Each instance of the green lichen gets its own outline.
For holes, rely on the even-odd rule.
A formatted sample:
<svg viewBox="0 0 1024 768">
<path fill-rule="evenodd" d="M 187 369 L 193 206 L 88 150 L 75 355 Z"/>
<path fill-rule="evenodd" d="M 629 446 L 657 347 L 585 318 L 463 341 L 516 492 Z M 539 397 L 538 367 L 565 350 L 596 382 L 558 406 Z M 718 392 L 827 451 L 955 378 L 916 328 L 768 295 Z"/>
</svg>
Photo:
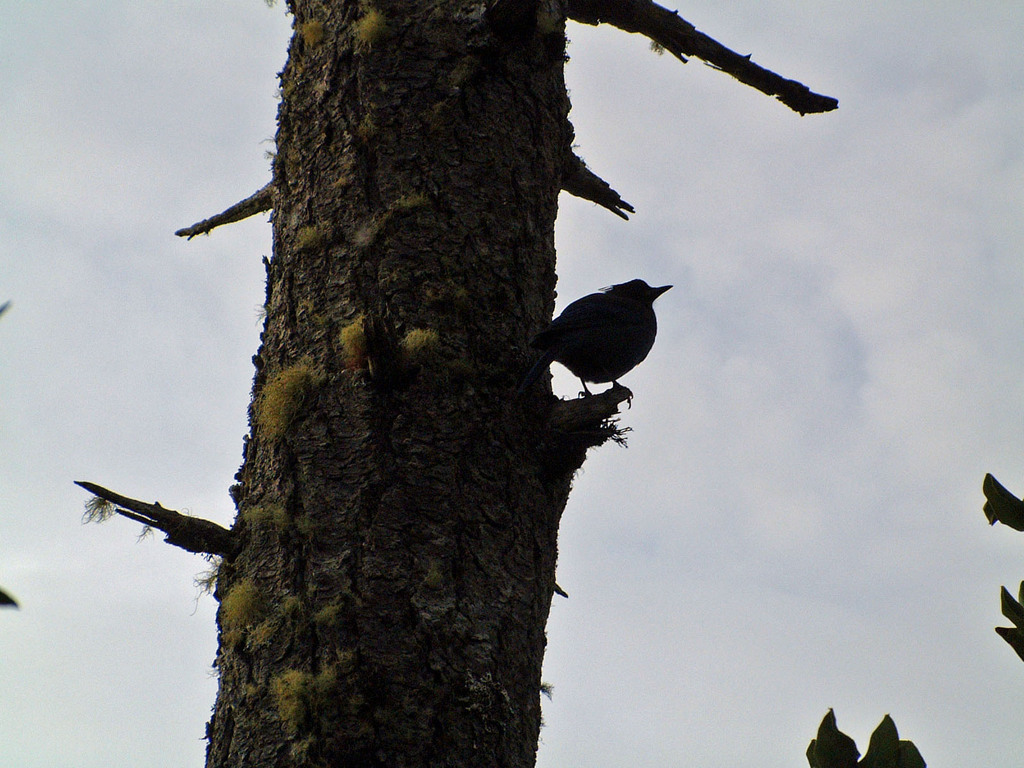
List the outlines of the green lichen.
<svg viewBox="0 0 1024 768">
<path fill-rule="evenodd" d="M 311 518 L 307 516 L 301 516 L 296 519 L 295 523 L 297 531 L 302 535 L 308 538 L 312 536 L 316 526 Z"/>
<path fill-rule="evenodd" d="M 301 615 L 303 607 L 301 599 L 293 594 L 285 597 L 281 604 L 281 611 L 283 615 L 293 620 Z"/>
<path fill-rule="evenodd" d="M 305 299 L 299 302 L 297 309 L 297 316 L 304 321 L 308 319 L 313 324 L 321 328 L 327 327 L 328 323 L 327 318 L 322 314 L 315 311 L 316 305 L 310 299 Z"/>
<path fill-rule="evenodd" d="M 323 245 L 325 238 L 318 228 L 311 226 L 307 226 L 299 229 L 297 233 L 296 247 L 300 250 L 315 250 Z"/>
<path fill-rule="evenodd" d="M 402 211 L 407 211 L 415 208 L 427 206 L 430 203 L 428 197 L 422 193 L 413 193 L 402 196 L 394 202 L 394 209 Z"/>
<path fill-rule="evenodd" d="M 265 614 L 265 602 L 259 590 L 252 580 L 245 579 L 238 582 L 231 587 L 221 602 L 221 624 L 224 629 L 229 630 L 243 629 L 259 622 Z"/>
<path fill-rule="evenodd" d="M 267 647 L 275 636 L 279 636 L 282 630 L 282 625 L 279 619 L 271 619 L 260 623 L 248 632 L 248 637 L 251 648 Z"/>
<path fill-rule="evenodd" d="M 325 707 L 337 694 L 337 671 L 332 665 L 317 674 L 292 669 L 275 676 L 271 681 L 271 691 L 274 698 L 280 720 L 290 733 L 295 734 L 307 729 L 315 722 Z"/>
<path fill-rule="evenodd" d="M 352 28 L 353 37 L 358 50 L 364 51 L 377 45 L 389 37 L 391 32 L 384 14 L 377 9 L 370 7 L 362 16 L 353 23 Z"/>
<path fill-rule="evenodd" d="M 317 46 L 323 41 L 324 35 L 324 27 L 322 22 L 318 20 L 314 20 L 303 23 L 299 28 L 299 32 L 304 42 L 308 47 L 313 48 Z"/>
<path fill-rule="evenodd" d="M 222 562 L 222 558 L 218 557 L 213 557 L 209 568 L 200 573 L 194 578 L 194 582 L 197 588 L 204 594 L 211 594 L 215 591 L 220 574 Z"/>
<path fill-rule="evenodd" d="M 417 328 L 407 332 L 400 342 L 400 348 L 405 362 L 409 364 L 423 364 L 437 357 L 440 344 L 440 336 L 436 330 Z"/>
<path fill-rule="evenodd" d="M 270 379 L 263 389 L 255 404 L 254 413 L 256 424 L 261 434 L 271 440 L 279 440 L 285 435 L 309 394 L 324 383 L 326 379 L 325 375 L 314 367 L 308 359 L 280 371 Z"/>
<path fill-rule="evenodd" d="M 357 369 L 366 367 L 367 361 L 367 344 L 364 315 L 360 314 L 356 318 L 341 329 L 339 339 L 344 357 L 345 367 L 351 369 Z"/>
<path fill-rule="evenodd" d="M 285 507 L 279 503 L 266 503 L 247 508 L 241 512 L 242 519 L 254 526 L 268 526 L 273 527 L 280 531 L 286 530 L 291 524 L 291 519 Z"/>
<path fill-rule="evenodd" d="M 83 523 L 103 522 L 111 518 L 116 512 L 116 506 L 108 500 L 95 496 L 85 502 L 85 510 L 83 514 Z"/>
<path fill-rule="evenodd" d="M 314 614 L 313 619 L 316 624 L 322 627 L 335 627 L 340 623 L 341 609 L 340 603 L 330 603 L 322 608 Z"/>
</svg>

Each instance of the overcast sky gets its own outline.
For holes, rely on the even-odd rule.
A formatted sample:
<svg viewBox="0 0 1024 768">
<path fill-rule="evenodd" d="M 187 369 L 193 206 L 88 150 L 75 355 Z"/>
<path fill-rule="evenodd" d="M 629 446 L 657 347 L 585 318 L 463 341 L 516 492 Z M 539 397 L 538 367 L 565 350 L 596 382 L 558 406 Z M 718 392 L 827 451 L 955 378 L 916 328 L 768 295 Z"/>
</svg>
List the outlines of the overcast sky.
<svg viewBox="0 0 1024 768">
<path fill-rule="evenodd" d="M 637 396 L 621 422 L 632 429 L 627 450 L 608 445 L 590 454 L 563 518 L 558 581 L 572 597 L 553 603 L 544 679 L 552 685 L 538 759 L 540 768 L 780 768 L 805 765 L 804 750 L 829 706 L 861 747 L 886 711 L 934 768 L 1021 764 L 1024 666 L 996 634 L 1000 588 L 1024 579 L 1024 535 L 985 525 L 980 487 L 985 471 L 1024 493 L 1024 59 L 1021 2 L 688 1 L 677 7 L 698 28 L 767 67 L 840 99 L 837 113 L 805 117 L 707 67 L 651 53 L 644 38 L 571 24 L 568 73 L 579 154 L 638 209 L 630 223 L 564 194 L 557 229 L 560 308 L 581 294 L 635 277 L 677 286 L 658 301 L 659 339 L 647 362 L 624 379 Z M 0 582 L 24 607 L 0 613 L 0 764 L 17 768 L 177 768 L 202 765 L 204 728 L 214 699 L 215 603 L 192 584 L 205 562 L 152 538 L 136 543 L 139 527 L 126 520 L 82 527 L 80 478 L 229 524 L 234 511 L 226 491 L 240 460 L 270 233 L 265 215 L 186 243 L 171 233 L 252 193 L 269 179 L 277 84 L 291 19 L 256 0 L 78 3 L 8 3 L 0 31 L 0 300 L 13 300 L 0 325 Z M 555 391 L 573 397 L 579 387 L 558 370 Z"/>
</svg>

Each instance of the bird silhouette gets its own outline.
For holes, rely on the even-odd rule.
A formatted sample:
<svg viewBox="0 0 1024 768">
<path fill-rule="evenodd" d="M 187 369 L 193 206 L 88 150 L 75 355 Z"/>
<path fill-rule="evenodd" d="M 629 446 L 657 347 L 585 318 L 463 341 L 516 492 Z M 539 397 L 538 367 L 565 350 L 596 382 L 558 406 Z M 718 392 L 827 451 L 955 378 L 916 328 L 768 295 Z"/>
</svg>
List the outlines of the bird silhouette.
<svg viewBox="0 0 1024 768">
<path fill-rule="evenodd" d="M 646 358 L 655 341 L 657 326 L 653 305 L 654 300 L 673 286 L 652 287 L 642 280 L 635 279 L 583 297 L 569 304 L 550 325 L 531 340 L 531 346 L 545 351 L 523 379 L 517 391 L 520 395 L 533 384 L 553 361 L 561 363 L 582 381 L 584 394 L 591 395 L 586 383 L 614 383 Z"/>
</svg>

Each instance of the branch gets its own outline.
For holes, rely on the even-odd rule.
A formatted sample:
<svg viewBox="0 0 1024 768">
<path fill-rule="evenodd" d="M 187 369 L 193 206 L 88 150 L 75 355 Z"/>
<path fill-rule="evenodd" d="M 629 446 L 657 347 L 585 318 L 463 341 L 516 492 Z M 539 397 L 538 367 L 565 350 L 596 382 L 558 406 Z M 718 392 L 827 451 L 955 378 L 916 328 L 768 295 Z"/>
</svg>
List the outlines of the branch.
<svg viewBox="0 0 1024 768">
<path fill-rule="evenodd" d="M 189 240 L 200 234 L 207 234 L 213 229 L 219 226 L 236 222 L 273 208 L 275 189 L 272 183 L 268 184 L 249 197 L 233 205 L 224 211 L 189 227 L 177 230 L 174 234 L 180 237 L 185 237 Z"/>
<path fill-rule="evenodd" d="M 620 428 L 614 418 L 619 412 L 618 407 L 622 402 L 631 400 L 632 392 L 627 388 L 617 384 L 604 392 L 569 400 L 558 400 L 553 403 L 548 417 L 549 437 L 539 448 L 544 466 L 553 474 L 574 473 L 582 464 L 587 450 L 601 445 L 609 440 L 624 445 L 626 429 Z"/>
<path fill-rule="evenodd" d="M 574 154 L 570 153 L 561 183 L 561 188 L 568 193 L 583 199 L 588 200 L 604 207 L 627 221 L 629 217 L 622 211 L 635 212 L 633 206 L 622 199 L 618 193 L 606 182 L 595 174 L 588 168 L 583 160 Z"/>
<path fill-rule="evenodd" d="M 646 36 L 684 62 L 687 56 L 694 56 L 732 76 L 741 82 L 777 99 L 802 115 L 830 111 L 838 107 L 838 99 L 814 93 L 801 83 L 787 79 L 752 62 L 750 55 L 743 56 L 731 50 L 699 31 L 677 13 L 647 0 L 569 0 L 569 18 L 581 23 L 592 25 L 607 23 L 631 33 L 638 33 Z"/>
<path fill-rule="evenodd" d="M 87 508 L 86 522 L 94 519 L 105 520 L 115 513 L 166 533 L 165 542 L 195 553 L 230 557 L 237 552 L 238 543 L 232 531 L 210 521 L 163 508 L 158 502 L 151 504 L 123 496 L 90 482 L 76 481 L 76 484 L 103 501 L 89 504 Z M 109 511 L 111 505 L 116 507 Z"/>
<path fill-rule="evenodd" d="M 631 402 L 633 395 L 629 389 L 615 382 L 614 386 L 603 392 L 570 400 L 558 400 L 553 406 L 549 421 L 550 428 L 558 432 L 570 434 L 587 442 L 591 439 L 590 446 L 599 445 L 608 439 L 621 440 L 622 432 L 610 420 L 619 413 L 618 406 L 623 402 Z"/>
</svg>

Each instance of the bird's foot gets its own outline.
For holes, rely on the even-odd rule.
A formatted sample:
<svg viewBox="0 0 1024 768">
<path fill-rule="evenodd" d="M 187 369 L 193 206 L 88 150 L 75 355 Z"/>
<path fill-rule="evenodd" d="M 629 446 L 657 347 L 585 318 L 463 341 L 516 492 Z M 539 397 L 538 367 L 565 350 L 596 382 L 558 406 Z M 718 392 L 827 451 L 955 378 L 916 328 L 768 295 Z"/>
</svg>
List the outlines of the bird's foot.
<svg viewBox="0 0 1024 768">
<path fill-rule="evenodd" d="M 627 389 L 630 393 L 626 400 L 628 409 L 631 409 L 632 398 L 633 396 L 632 392 L 616 381 L 613 382 L 612 390 L 619 389 Z"/>
</svg>

